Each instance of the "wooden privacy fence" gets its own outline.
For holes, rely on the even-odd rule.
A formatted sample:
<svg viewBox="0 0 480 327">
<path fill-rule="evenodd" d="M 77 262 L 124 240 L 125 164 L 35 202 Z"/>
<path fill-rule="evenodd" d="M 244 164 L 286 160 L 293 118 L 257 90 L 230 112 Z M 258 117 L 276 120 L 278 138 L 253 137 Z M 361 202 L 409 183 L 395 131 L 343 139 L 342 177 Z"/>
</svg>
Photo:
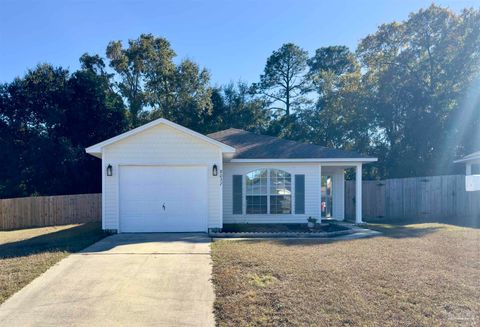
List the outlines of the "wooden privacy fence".
<svg viewBox="0 0 480 327">
<path fill-rule="evenodd" d="M 363 181 L 363 198 L 362 205 L 364 218 L 407 219 L 442 221 L 452 221 L 466 219 L 480 221 L 480 192 L 465 192 L 465 176 L 459 175 L 448 175 L 446 176 L 418 177 L 413 178 L 391 179 L 379 181 Z M 355 181 L 347 181 L 345 191 L 345 209 L 346 217 L 353 219 L 355 215 Z"/>
<path fill-rule="evenodd" d="M 101 221 L 101 194 L 80 194 L 76 195 L 47 196 L 6 199 L 0 199 L 0 230 L 58 225 L 81 223 L 97 221 Z"/>
</svg>

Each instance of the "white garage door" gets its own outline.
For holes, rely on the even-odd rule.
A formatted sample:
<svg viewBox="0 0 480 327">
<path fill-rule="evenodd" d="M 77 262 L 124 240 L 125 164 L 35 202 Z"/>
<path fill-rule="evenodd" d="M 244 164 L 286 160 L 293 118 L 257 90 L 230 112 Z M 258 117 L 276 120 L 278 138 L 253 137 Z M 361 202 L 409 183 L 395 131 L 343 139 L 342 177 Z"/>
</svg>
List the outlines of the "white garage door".
<svg viewBox="0 0 480 327">
<path fill-rule="evenodd" d="M 206 231 L 207 211 L 207 173 L 205 167 L 142 166 L 121 166 L 119 174 L 120 178 L 119 186 L 120 220 L 120 232 L 191 232 Z"/>
</svg>

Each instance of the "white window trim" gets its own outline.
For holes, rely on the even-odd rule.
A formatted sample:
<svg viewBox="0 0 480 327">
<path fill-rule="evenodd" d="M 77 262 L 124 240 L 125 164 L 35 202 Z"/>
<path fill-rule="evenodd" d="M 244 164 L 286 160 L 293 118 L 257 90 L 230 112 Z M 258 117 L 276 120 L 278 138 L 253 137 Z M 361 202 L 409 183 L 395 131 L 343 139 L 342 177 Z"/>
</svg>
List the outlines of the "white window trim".
<svg viewBox="0 0 480 327">
<path fill-rule="evenodd" d="M 245 215 L 253 216 L 256 215 L 270 215 L 274 216 L 283 215 L 294 215 L 294 200 L 295 202 L 294 195 L 294 178 L 292 178 L 293 174 L 285 170 L 276 168 L 258 168 L 244 174 L 242 180 L 243 184 L 242 187 L 244 191 L 243 199 L 244 205 Z M 252 213 L 248 213 L 247 208 L 247 192 L 247 175 L 253 172 L 262 169 L 267 169 L 267 213 L 263 214 Z M 271 170 L 277 170 L 285 172 L 290 175 L 290 198 L 291 196 L 290 203 L 290 213 L 276 213 L 274 214 L 270 213 L 270 197 L 272 196 L 270 187 L 271 183 L 271 176 L 270 174 Z M 262 194 L 257 195 L 249 195 L 252 196 L 266 196 Z M 276 194 L 273 194 L 274 197 Z"/>
</svg>

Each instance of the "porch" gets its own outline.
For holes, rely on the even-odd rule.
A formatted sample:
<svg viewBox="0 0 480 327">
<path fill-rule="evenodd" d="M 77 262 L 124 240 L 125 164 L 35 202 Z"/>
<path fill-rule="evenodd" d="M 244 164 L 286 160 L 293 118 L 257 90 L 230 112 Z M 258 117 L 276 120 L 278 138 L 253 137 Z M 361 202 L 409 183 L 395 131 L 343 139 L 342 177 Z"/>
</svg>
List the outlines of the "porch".
<svg viewBox="0 0 480 327">
<path fill-rule="evenodd" d="M 362 164 L 345 164 L 343 165 L 323 163 L 321 166 L 321 199 L 320 203 L 321 221 L 327 221 L 331 220 L 338 221 L 343 221 L 345 218 L 345 171 L 349 169 L 354 169 L 355 173 L 355 199 L 362 199 Z M 362 214 L 362 200 L 358 201 L 355 201 L 355 223 L 358 224 L 363 223 Z"/>
</svg>

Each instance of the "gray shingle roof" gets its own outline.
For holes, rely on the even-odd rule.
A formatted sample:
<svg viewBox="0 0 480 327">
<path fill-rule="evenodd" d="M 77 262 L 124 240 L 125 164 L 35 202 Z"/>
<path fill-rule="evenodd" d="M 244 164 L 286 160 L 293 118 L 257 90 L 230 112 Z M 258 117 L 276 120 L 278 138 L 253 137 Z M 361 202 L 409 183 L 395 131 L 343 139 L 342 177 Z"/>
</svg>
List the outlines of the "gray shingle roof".
<svg viewBox="0 0 480 327">
<path fill-rule="evenodd" d="M 354 152 L 339 150 L 316 145 L 287 140 L 275 137 L 257 134 L 239 129 L 230 128 L 229 129 L 209 134 L 207 136 L 235 148 L 236 152 L 233 158 L 236 159 L 324 159 L 328 158 L 339 159 L 357 158 L 365 159 L 369 159 L 370 157 Z"/>
</svg>

